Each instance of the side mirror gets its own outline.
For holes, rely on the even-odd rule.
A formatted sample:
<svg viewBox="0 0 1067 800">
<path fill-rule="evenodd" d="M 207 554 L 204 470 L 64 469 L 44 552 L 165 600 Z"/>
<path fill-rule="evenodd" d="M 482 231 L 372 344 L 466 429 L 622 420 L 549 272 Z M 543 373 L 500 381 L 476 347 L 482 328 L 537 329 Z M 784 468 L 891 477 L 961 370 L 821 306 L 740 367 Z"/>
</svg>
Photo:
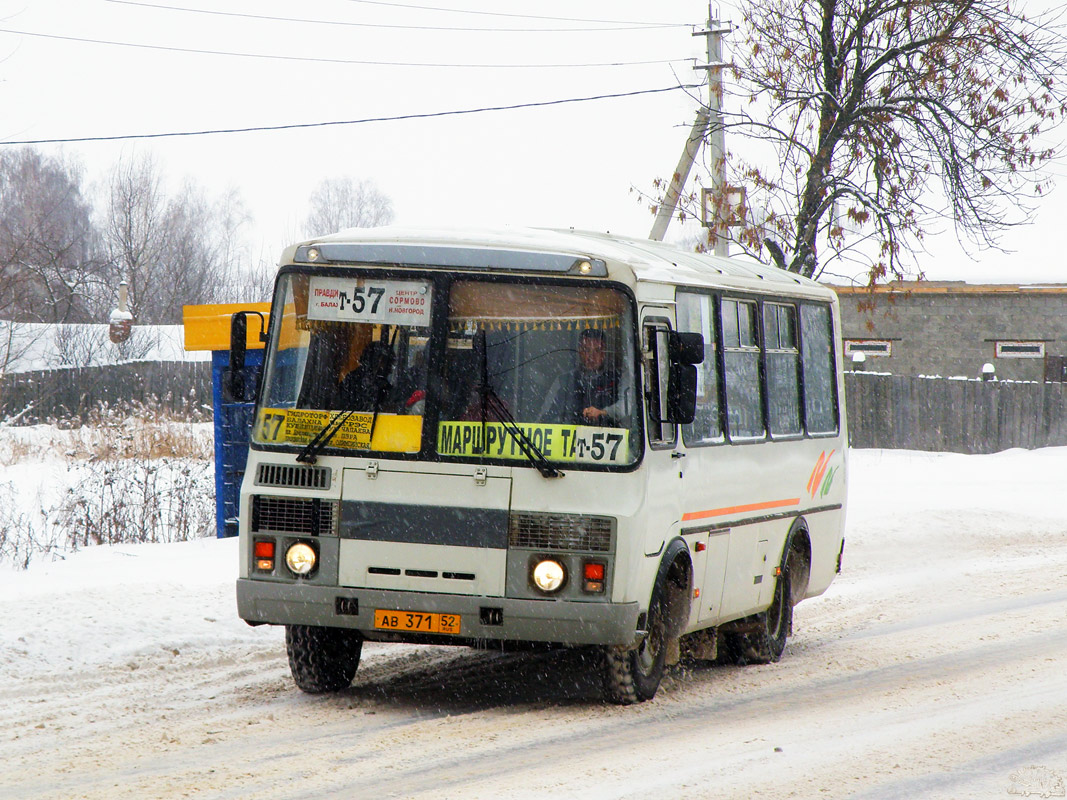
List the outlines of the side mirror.
<svg viewBox="0 0 1067 800">
<path fill-rule="evenodd" d="M 231 319 L 229 368 L 225 375 L 225 389 L 229 400 L 239 402 L 244 400 L 246 385 L 247 318 L 245 312 L 236 312 Z"/>
<path fill-rule="evenodd" d="M 692 333 L 671 331 L 668 346 L 670 363 L 674 364 L 695 365 L 703 362 L 705 356 L 703 335 L 699 333 Z"/>
<path fill-rule="evenodd" d="M 248 402 L 249 375 L 246 364 L 247 342 L 247 316 L 252 313 L 260 317 L 262 327 L 263 315 L 254 311 L 239 311 L 234 313 L 231 320 L 229 367 L 223 377 L 223 392 L 226 400 L 233 402 Z M 265 340 L 265 334 L 261 326 L 260 341 Z"/>
<path fill-rule="evenodd" d="M 668 351 L 670 364 L 668 381 L 667 412 L 669 421 L 678 424 L 691 424 L 695 417 L 698 376 L 696 365 L 705 360 L 703 335 L 699 333 L 685 333 L 672 331 L 669 338 Z"/>
<path fill-rule="evenodd" d="M 690 364 L 672 364 L 670 373 L 668 389 L 668 417 L 671 422 L 684 425 L 692 423 L 695 417 L 697 386 L 698 375 L 696 367 Z"/>
<path fill-rule="evenodd" d="M 695 364 L 702 363 L 705 357 L 703 336 L 699 333 L 676 332 L 657 325 L 649 328 L 656 372 L 655 385 L 649 395 L 650 410 L 649 415 L 652 420 L 661 424 L 691 424 L 695 417 L 698 382 L 698 372 Z"/>
</svg>

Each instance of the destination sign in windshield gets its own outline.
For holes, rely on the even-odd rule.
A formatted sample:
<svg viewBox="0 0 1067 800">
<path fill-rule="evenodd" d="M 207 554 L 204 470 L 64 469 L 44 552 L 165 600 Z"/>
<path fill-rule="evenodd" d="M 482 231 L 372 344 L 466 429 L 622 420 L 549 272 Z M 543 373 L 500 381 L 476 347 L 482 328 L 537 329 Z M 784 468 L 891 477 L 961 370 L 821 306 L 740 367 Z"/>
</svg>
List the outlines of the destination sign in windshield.
<svg viewBox="0 0 1067 800">
<path fill-rule="evenodd" d="M 407 281 L 366 278 L 312 277 L 310 281 L 308 319 L 386 324 L 422 327 L 430 325 L 432 288 L 428 281 Z"/>
</svg>

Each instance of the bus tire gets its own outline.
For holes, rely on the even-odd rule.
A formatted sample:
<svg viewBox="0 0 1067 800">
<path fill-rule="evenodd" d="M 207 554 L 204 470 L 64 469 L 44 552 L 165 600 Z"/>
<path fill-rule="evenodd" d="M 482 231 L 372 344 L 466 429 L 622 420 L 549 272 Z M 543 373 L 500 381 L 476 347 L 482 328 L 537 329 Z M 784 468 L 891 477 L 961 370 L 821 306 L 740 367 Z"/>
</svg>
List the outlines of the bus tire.
<svg viewBox="0 0 1067 800">
<path fill-rule="evenodd" d="M 771 607 L 754 616 L 755 630 L 751 632 L 726 634 L 727 659 L 739 664 L 763 664 L 777 662 L 783 653 L 791 627 L 793 610 L 789 571 L 783 570 L 777 581 Z"/>
<path fill-rule="evenodd" d="M 650 606 L 648 618 L 648 632 L 636 648 L 612 647 L 603 647 L 604 661 L 604 688 L 606 696 L 611 702 L 622 705 L 628 705 L 652 699 L 657 691 L 665 671 L 667 629 L 663 603 L 659 593 Z"/>
<path fill-rule="evenodd" d="M 295 683 L 300 690 L 314 694 L 343 690 L 351 684 L 359 664 L 363 639 L 359 632 L 345 629 L 300 625 L 286 625 L 286 646 L 291 673 Z"/>
</svg>

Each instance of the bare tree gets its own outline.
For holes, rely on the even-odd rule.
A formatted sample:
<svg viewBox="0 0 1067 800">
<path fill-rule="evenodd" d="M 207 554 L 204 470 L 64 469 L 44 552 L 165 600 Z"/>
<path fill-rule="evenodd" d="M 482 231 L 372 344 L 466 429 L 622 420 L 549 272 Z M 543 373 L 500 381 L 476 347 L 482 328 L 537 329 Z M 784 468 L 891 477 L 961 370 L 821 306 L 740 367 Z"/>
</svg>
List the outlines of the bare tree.
<svg viewBox="0 0 1067 800">
<path fill-rule="evenodd" d="M 162 176 L 151 155 L 133 159 L 124 159 L 114 168 L 109 182 L 104 231 L 114 283 L 124 279 L 129 285 L 129 309 L 141 323 L 180 323 L 182 305 L 213 302 L 225 296 L 227 260 L 232 244 L 224 239 L 233 233 L 233 219 L 220 225 L 220 204 L 212 204 L 198 187 L 187 180 L 173 197 L 167 197 Z"/>
<path fill-rule="evenodd" d="M 220 288 L 219 302 L 266 302 L 270 300 L 277 268 L 274 261 L 275 253 L 268 254 L 262 245 L 258 256 L 254 254 L 253 247 L 244 235 L 246 226 L 253 221 L 237 189 L 231 189 L 215 202 L 215 232 L 222 261 L 225 285 Z"/>
<path fill-rule="evenodd" d="M 308 235 L 326 234 L 353 227 L 371 227 L 390 224 L 394 218 L 392 201 L 369 180 L 356 180 L 350 177 L 324 179 L 310 196 L 311 211 L 305 223 L 305 230 Z"/>
<path fill-rule="evenodd" d="M 740 110 L 723 116 L 729 139 L 743 135 L 747 158 L 730 153 L 727 183 L 747 188 L 748 214 L 740 228 L 711 230 L 710 237 L 731 235 L 746 251 L 806 276 L 818 276 L 832 260 L 843 259 L 861 267 L 870 282 L 907 273 L 906 256 L 921 250 L 924 237 L 949 220 L 961 238 L 979 247 L 995 246 L 998 232 L 1026 220 L 1028 208 L 1050 187 L 1044 168 L 1053 154 L 1043 135 L 1063 120 L 1066 54 L 1063 33 L 1052 18 L 1027 19 L 1007 0 L 743 0 L 740 42 L 728 73 Z"/>
<path fill-rule="evenodd" d="M 162 283 L 161 267 L 167 234 L 164 227 L 165 207 L 164 193 L 155 163 L 149 155 L 138 158 L 123 158 L 114 168 L 109 178 L 104 233 L 116 285 L 122 279 L 129 285 L 128 302 L 131 313 L 141 321 L 152 321 L 147 316 L 150 293 Z"/>
<path fill-rule="evenodd" d="M 228 288 L 228 298 L 230 302 L 244 302 L 248 303 L 263 302 L 269 302 L 272 297 L 277 268 L 274 262 L 263 254 L 258 259 L 242 264 L 240 269 L 235 273 L 231 273 Z"/>
<path fill-rule="evenodd" d="M 102 353 L 110 346 L 105 327 L 101 325 L 73 324 L 53 325 L 53 346 L 47 356 L 49 367 L 84 367 L 93 365 L 99 361 Z"/>
<path fill-rule="evenodd" d="M 105 265 L 98 256 L 99 238 L 91 220 L 91 206 L 83 196 L 81 167 L 70 160 L 45 156 L 34 148 L 0 151 L 0 314 L 19 322 L 57 322 L 84 321 L 91 318 L 93 296 L 99 293 Z"/>
</svg>

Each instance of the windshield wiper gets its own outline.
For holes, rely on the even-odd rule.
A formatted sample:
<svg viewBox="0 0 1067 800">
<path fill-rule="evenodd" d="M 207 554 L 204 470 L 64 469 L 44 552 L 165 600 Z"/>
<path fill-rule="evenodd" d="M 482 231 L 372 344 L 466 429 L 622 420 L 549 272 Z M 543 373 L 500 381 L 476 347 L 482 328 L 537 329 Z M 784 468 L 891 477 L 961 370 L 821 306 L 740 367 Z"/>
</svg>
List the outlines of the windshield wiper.
<svg viewBox="0 0 1067 800">
<path fill-rule="evenodd" d="M 490 384 L 488 378 L 488 366 L 485 331 L 480 329 L 475 335 L 473 346 L 480 363 L 480 371 L 478 383 L 478 389 L 481 402 L 481 421 L 483 428 L 483 442 L 485 442 L 484 428 L 490 410 L 507 432 L 511 434 L 530 463 L 546 478 L 563 477 L 565 473 L 555 467 L 516 422 L 509 409 Z"/>
<path fill-rule="evenodd" d="M 353 409 L 342 412 L 321 428 L 296 457 L 297 462 L 312 464 L 316 463 L 317 456 L 329 443 L 344 423 L 356 411 Z"/>
<path fill-rule="evenodd" d="M 389 387 L 388 378 L 392 363 L 392 351 L 398 329 L 394 328 L 392 340 L 385 352 L 376 352 L 372 370 L 375 390 L 368 442 L 368 449 L 372 440 L 381 405 Z M 343 425 L 359 409 L 350 409 L 339 414 L 321 428 L 296 457 L 297 462 L 312 464 L 316 463 L 318 454 L 326 447 Z"/>
</svg>

